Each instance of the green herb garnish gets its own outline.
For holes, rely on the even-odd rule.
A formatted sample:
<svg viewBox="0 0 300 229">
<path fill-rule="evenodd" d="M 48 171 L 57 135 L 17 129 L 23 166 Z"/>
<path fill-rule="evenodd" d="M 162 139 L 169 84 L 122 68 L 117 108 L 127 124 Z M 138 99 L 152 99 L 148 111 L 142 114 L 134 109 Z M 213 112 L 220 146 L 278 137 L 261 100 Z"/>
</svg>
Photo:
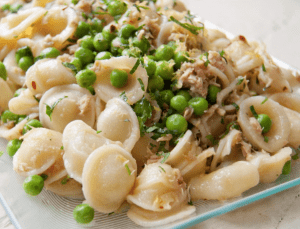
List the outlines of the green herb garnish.
<svg viewBox="0 0 300 229">
<path fill-rule="evenodd" d="M 143 81 L 142 82 L 141 78 L 136 79 L 138 80 L 141 86 L 141 88 L 144 92 L 145 91 L 145 87 Z"/>
<path fill-rule="evenodd" d="M 250 108 L 250 110 L 255 118 L 257 119 L 258 117 L 258 115 L 255 110 L 253 105 L 251 105 Z"/>
<path fill-rule="evenodd" d="M 192 34 L 197 35 L 198 35 L 198 32 L 197 31 L 205 29 L 204 28 L 204 26 L 200 27 L 195 26 L 187 23 L 182 23 L 177 20 L 172 16 L 170 18 L 171 22 L 172 21 L 184 28 L 191 32 Z"/>
<path fill-rule="evenodd" d="M 214 139 L 214 137 L 210 134 L 211 135 L 207 135 L 206 138 L 211 141 L 211 142 L 213 145 L 217 145 L 218 144 L 218 140 Z"/>
<path fill-rule="evenodd" d="M 267 144 L 269 140 L 270 139 L 266 136 L 264 136 L 264 140 Z"/>
<path fill-rule="evenodd" d="M 235 103 L 232 103 L 232 104 L 238 112 L 239 109 L 239 106 Z"/>
<path fill-rule="evenodd" d="M 46 113 L 49 117 L 51 122 L 52 120 L 52 114 L 55 107 L 59 102 L 65 98 L 69 97 L 68 96 L 64 96 L 64 97 L 59 99 L 51 106 L 48 105 L 44 103 L 46 106 Z"/>
<path fill-rule="evenodd" d="M 266 69 L 264 64 L 262 64 L 262 69 L 265 73 L 266 71 Z"/>
<path fill-rule="evenodd" d="M 283 167 L 282 172 L 283 175 L 287 175 L 290 174 L 291 170 L 291 160 L 290 160 L 288 161 L 287 161 Z"/>
<path fill-rule="evenodd" d="M 160 163 L 162 164 L 167 160 L 170 155 L 170 152 L 164 152 L 162 153 L 163 159 Z"/>
<path fill-rule="evenodd" d="M 240 85 L 244 80 L 244 78 L 240 77 L 242 78 L 238 78 L 238 81 L 236 85 Z"/>
<path fill-rule="evenodd" d="M 264 104 L 268 99 L 266 96 L 265 98 L 262 102 L 261 104 Z"/>
<path fill-rule="evenodd" d="M 125 91 L 124 91 L 120 94 L 120 98 L 124 100 L 126 103 L 128 100 L 128 99 L 125 93 Z"/>
<path fill-rule="evenodd" d="M 166 173 L 166 171 L 160 166 L 158 167 L 160 167 L 162 171 Z"/>
<path fill-rule="evenodd" d="M 62 64 L 66 67 L 70 69 L 75 73 L 77 73 L 77 69 L 76 66 L 70 63 L 66 62 L 62 62 Z"/>
<path fill-rule="evenodd" d="M 131 171 L 128 165 L 129 164 L 125 164 L 125 167 L 129 175 L 131 175 Z"/>
</svg>

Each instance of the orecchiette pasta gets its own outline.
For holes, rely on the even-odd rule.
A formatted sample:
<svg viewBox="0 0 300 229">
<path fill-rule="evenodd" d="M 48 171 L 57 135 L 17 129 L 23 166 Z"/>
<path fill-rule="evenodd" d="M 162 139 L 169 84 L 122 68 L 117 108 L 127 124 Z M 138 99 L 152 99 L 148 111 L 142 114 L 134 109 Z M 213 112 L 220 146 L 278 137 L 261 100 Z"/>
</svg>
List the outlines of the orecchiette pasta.
<svg viewBox="0 0 300 229">
<path fill-rule="evenodd" d="M 64 128 L 63 137 L 63 144 L 65 152 L 63 158 L 65 167 L 70 177 L 74 179 L 80 183 L 82 183 L 82 173 L 85 162 L 89 155 L 95 150 L 101 146 L 112 143 L 113 142 L 99 134 L 87 124 L 80 120 L 76 120 L 71 122 Z"/>
<path fill-rule="evenodd" d="M 126 57 L 115 57 L 117 58 L 112 58 L 108 60 L 95 61 L 94 65 L 92 69 L 97 75 L 97 79 L 94 85 L 96 93 L 103 101 L 107 102 L 111 99 L 115 97 L 119 97 L 122 92 L 124 92 L 128 99 L 128 104 L 134 104 L 143 97 L 144 93 L 143 89 L 141 88 L 141 84 L 138 79 L 140 79 L 144 86 L 144 90 L 146 90 L 148 85 L 148 76 L 145 69 L 143 69 L 140 65 L 132 75 L 130 72 L 138 59 Z M 112 86 L 110 82 L 110 75 L 112 71 L 117 65 L 118 69 L 124 70 L 129 73 L 127 82 L 125 86 L 121 88 L 117 88 Z"/>
<path fill-rule="evenodd" d="M 89 126 L 93 127 L 95 123 L 96 114 L 95 109 L 95 100 L 88 90 L 81 87 L 75 84 L 67 85 L 58 86 L 54 87 L 49 90 L 43 95 L 39 104 L 40 122 L 46 127 L 58 131 L 62 133 L 66 125 L 70 122 L 78 119 L 83 121 L 89 125 Z M 51 115 L 51 120 L 47 112 L 47 105 L 53 108 L 53 111 Z"/>
<path fill-rule="evenodd" d="M 90 155 L 84 165 L 82 177 L 83 192 L 87 202 L 97 210 L 100 212 L 107 213 L 113 212 L 119 208 L 132 188 L 136 178 L 136 172 L 137 168 L 135 159 L 126 150 L 119 146 L 114 144 L 101 146 Z"/>
<path fill-rule="evenodd" d="M 57 158 L 60 157 L 63 152 L 61 148 L 62 144 L 62 135 L 61 133 L 43 128 L 36 128 L 28 132 L 24 137 L 23 142 L 20 148 L 15 155 L 13 159 L 13 166 L 15 171 L 19 174 L 23 176 L 28 176 L 34 174 L 40 174 L 47 170 L 51 165 L 53 165 Z"/>
<path fill-rule="evenodd" d="M 233 164 L 215 171 L 209 174 L 202 174 L 191 179 L 189 183 L 189 187 L 192 200 L 205 199 L 223 200 L 239 196 L 245 191 L 255 186 L 259 183 L 259 173 L 257 167 L 247 162 L 244 161 L 234 162 Z"/>
<path fill-rule="evenodd" d="M 31 91 L 34 95 L 39 94 L 43 94 L 48 90 L 55 86 L 68 84 L 77 83 L 71 70 L 63 66 L 61 61 L 57 59 L 43 59 L 45 60 L 40 60 L 31 67 L 26 73 L 26 77 L 25 84 Z"/>
<path fill-rule="evenodd" d="M 97 125 L 97 130 L 101 131 L 101 135 L 113 141 L 120 141 L 124 146 L 125 150 L 131 151 L 140 136 L 139 123 L 136 115 L 130 106 L 120 98 L 114 98 L 109 100 L 104 110 L 98 118 Z"/>
<path fill-rule="evenodd" d="M 0 97 L 0 113 L 8 108 L 8 104 L 10 100 L 13 97 L 13 93 L 8 84 L 1 78 L 0 79 L 0 88 L 1 92 Z"/>
</svg>

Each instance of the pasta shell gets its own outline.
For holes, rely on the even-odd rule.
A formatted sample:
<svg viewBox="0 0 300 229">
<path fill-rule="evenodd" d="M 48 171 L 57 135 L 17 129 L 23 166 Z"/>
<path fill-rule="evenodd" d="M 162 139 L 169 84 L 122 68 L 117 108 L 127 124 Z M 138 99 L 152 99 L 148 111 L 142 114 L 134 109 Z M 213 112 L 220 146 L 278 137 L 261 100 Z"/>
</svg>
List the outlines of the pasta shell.
<svg viewBox="0 0 300 229">
<path fill-rule="evenodd" d="M 70 69 L 63 66 L 61 61 L 57 59 L 43 59 L 38 61 L 32 66 L 27 70 L 26 75 L 25 84 L 31 91 L 34 95 L 38 94 L 42 94 L 51 88 L 55 86 L 68 84 L 77 83 L 73 73 Z"/>
<path fill-rule="evenodd" d="M 33 174 L 40 174 L 47 170 L 56 160 L 62 153 L 61 147 L 62 145 L 62 135 L 61 133 L 43 128 L 38 128 L 30 130 L 27 134 L 24 135 L 24 140 L 21 145 L 21 146 L 14 156 L 13 159 L 13 168 L 19 175 L 24 176 L 29 176 Z"/>
<path fill-rule="evenodd" d="M 125 55 L 120 57 L 114 57 L 108 60 L 95 61 L 94 66 L 92 69 L 97 74 L 97 79 L 94 85 L 94 90 L 95 88 L 96 93 L 103 101 L 108 102 L 111 98 L 119 97 L 122 92 L 126 92 L 125 93 L 128 99 L 128 104 L 133 104 L 142 99 L 144 94 L 147 89 L 148 83 L 148 76 L 146 70 L 140 65 L 133 74 L 129 73 L 134 66 L 137 60 L 136 58 L 126 57 Z M 118 69 L 125 70 L 128 74 L 128 80 L 125 86 L 121 88 L 117 88 L 111 85 L 110 80 L 110 74 L 114 69 Z M 142 88 L 138 78 L 140 78 L 144 85 L 144 91 Z"/>
<path fill-rule="evenodd" d="M 258 167 L 259 174 L 260 178 L 260 183 L 270 183 L 275 181 L 282 172 L 283 167 L 287 161 L 291 160 L 292 149 L 289 147 L 284 147 L 277 152 L 273 155 L 272 156 L 266 152 L 264 151 L 260 152 L 256 152 L 255 154 L 251 156 L 249 162 L 254 165 Z"/>
<path fill-rule="evenodd" d="M 209 200 L 224 200 L 235 197 L 239 196 L 245 191 L 255 186 L 259 183 L 259 173 L 257 167 L 248 162 L 242 161 L 233 163 L 232 165 L 220 169 L 213 172 L 209 174 L 202 174 L 198 176 L 191 179 L 189 183 L 189 188 L 192 200 L 206 199 Z"/>
<path fill-rule="evenodd" d="M 133 186 L 136 178 L 136 170 L 137 168 L 135 160 L 125 149 L 117 145 L 112 144 L 110 145 L 106 145 L 99 148 L 92 152 L 85 163 L 82 176 L 83 192 L 87 202 L 98 211 L 104 213 L 109 213 L 118 209 L 125 200 Z"/>
<path fill-rule="evenodd" d="M 1 90 L 0 97 L 0 111 L 1 113 L 8 108 L 8 104 L 10 100 L 13 96 L 13 92 L 10 88 L 8 84 L 1 78 L 0 79 L 0 92 Z"/>
<path fill-rule="evenodd" d="M 12 50 L 5 58 L 3 62 L 3 63 L 5 66 L 7 71 L 7 75 L 10 80 L 14 83 L 19 86 L 23 86 L 25 81 L 25 74 L 23 70 L 17 65 L 15 58 L 15 50 Z"/>
<path fill-rule="evenodd" d="M 21 36 L 25 33 L 30 33 L 29 28 L 40 19 L 43 17 L 46 12 L 46 9 L 39 7 L 34 7 L 28 9 L 19 11 L 17 14 L 10 14 L 4 18 L 1 19 L 0 24 L 0 29 L 1 33 L 0 36 L 0 40 L 2 39 L 11 40 L 9 39 L 14 39 L 15 36 Z"/>
<path fill-rule="evenodd" d="M 63 177 L 49 184 L 45 184 L 45 188 L 50 191 L 60 196 L 77 199 L 84 199 L 84 196 L 82 190 L 82 185 L 74 180 L 74 179 L 69 178 L 66 176 Z"/>
<path fill-rule="evenodd" d="M 70 85 L 63 85 L 54 87 L 47 91 L 42 97 L 40 101 L 39 108 L 39 112 L 40 120 L 43 126 L 60 132 L 62 133 L 64 129 L 67 124 L 74 120 L 81 120 L 90 126 L 93 127 L 95 123 L 96 114 L 95 107 L 95 100 L 88 90 L 83 88 L 76 84 Z M 51 118 L 45 113 L 47 109 L 46 104 L 49 106 L 54 106 Z"/>
<path fill-rule="evenodd" d="M 119 98 L 114 98 L 109 100 L 104 111 L 99 115 L 97 123 L 97 130 L 101 131 L 101 135 L 113 141 L 119 141 L 123 144 L 124 148 L 130 152 L 140 137 L 139 123 L 136 115 L 132 108 L 125 102 Z"/>
<path fill-rule="evenodd" d="M 65 167 L 67 171 L 71 178 L 73 178 L 80 183 L 82 183 L 82 173 L 85 161 L 88 157 L 93 151 L 101 146 L 112 143 L 113 142 L 105 138 L 99 134 L 87 124 L 80 120 L 76 120 L 69 123 L 65 128 L 63 132 L 63 144 L 65 152 L 64 157 L 63 155 L 64 163 Z"/>
<path fill-rule="evenodd" d="M 19 96 L 11 99 L 9 102 L 9 110 L 14 113 L 16 114 L 20 114 L 20 115 L 24 114 L 28 115 L 32 113 L 38 113 L 39 111 L 39 104 L 32 93 L 29 89 L 25 89 L 25 90 L 21 92 Z"/>
<path fill-rule="evenodd" d="M 171 151 L 166 163 L 170 165 L 174 168 L 178 168 L 180 170 L 183 177 L 185 181 L 189 180 L 192 177 L 201 173 L 205 173 L 206 165 L 207 158 L 215 154 L 214 148 L 210 148 L 202 152 L 202 149 L 198 145 L 196 141 L 193 136 L 192 131 L 188 130 L 185 134 L 179 141 L 175 148 Z"/>
<path fill-rule="evenodd" d="M 264 150 L 268 152 L 276 152 L 288 143 L 288 137 L 290 133 L 290 123 L 287 116 L 281 106 L 276 102 L 270 99 L 263 103 L 266 97 L 260 96 L 256 96 L 245 99 L 240 105 L 240 108 L 238 112 L 238 122 L 242 129 L 243 135 L 248 139 L 251 144 Z M 258 115 L 259 114 L 266 114 L 270 117 L 272 121 L 272 125 L 270 131 L 264 135 L 268 137 L 268 142 L 264 142 L 264 136 L 260 133 L 256 131 L 251 124 L 250 119 L 252 115 L 250 108 L 253 105 Z"/>
<path fill-rule="evenodd" d="M 166 164 L 157 163 L 153 163 L 145 166 L 145 167 L 137 178 L 133 189 L 130 195 L 127 196 L 127 200 L 130 204 L 134 204 L 142 208 L 147 210 L 161 212 L 169 210 L 178 206 L 183 202 L 187 200 L 187 194 L 186 185 L 183 181 L 180 171 L 177 169 L 173 169 L 170 165 Z"/>
</svg>

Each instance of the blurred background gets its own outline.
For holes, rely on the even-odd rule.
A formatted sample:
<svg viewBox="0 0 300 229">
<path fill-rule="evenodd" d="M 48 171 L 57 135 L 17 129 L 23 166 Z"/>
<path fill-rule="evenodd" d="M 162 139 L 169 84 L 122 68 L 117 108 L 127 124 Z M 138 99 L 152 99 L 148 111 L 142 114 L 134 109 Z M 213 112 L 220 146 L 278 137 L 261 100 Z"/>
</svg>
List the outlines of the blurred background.
<svg viewBox="0 0 300 229">
<path fill-rule="evenodd" d="M 259 40 L 264 42 L 267 46 L 267 50 L 270 54 L 291 65 L 300 69 L 300 0 L 262 0 L 264 1 L 256 0 L 225 0 L 182 0 L 190 10 L 201 17 L 236 35 L 243 35 L 249 40 Z"/>
</svg>

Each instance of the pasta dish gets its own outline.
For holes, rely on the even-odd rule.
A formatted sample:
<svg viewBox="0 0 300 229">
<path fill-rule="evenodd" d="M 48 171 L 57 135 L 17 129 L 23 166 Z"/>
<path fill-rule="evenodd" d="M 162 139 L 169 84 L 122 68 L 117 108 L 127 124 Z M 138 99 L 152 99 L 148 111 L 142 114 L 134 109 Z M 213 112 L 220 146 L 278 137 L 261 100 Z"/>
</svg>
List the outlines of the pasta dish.
<svg viewBox="0 0 300 229">
<path fill-rule="evenodd" d="M 264 44 L 254 41 L 248 41 L 242 34 L 230 40 L 222 31 L 209 28 L 195 16 L 178 0 L 149 0 L 145 1 L 97 0 L 2 0 L 0 6 L 0 136 L 8 141 L 6 152 L 12 159 L 14 172 L 25 177 L 23 188 L 28 195 L 36 196 L 44 189 L 63 197 L 83 200 L 73 211 L 74 220 L 81 224 L 88 224 L 93 220 L 95 211 L 108 215 L 119 212 L 126 206 L 130 207 L 126 215 L 136 224 L 146 227 L 163 225 L 193 215 L 196 209 L 192 202 L 199 200 L 225 200 L 239 196 L 260 183 L 272 183 L 282 174 L 288 174 L 291 170 L 292 161 L 298 159 L 297 150 L 300 144 L 300 76 L 278 66 L 267 52 Z"/>
</svg>

